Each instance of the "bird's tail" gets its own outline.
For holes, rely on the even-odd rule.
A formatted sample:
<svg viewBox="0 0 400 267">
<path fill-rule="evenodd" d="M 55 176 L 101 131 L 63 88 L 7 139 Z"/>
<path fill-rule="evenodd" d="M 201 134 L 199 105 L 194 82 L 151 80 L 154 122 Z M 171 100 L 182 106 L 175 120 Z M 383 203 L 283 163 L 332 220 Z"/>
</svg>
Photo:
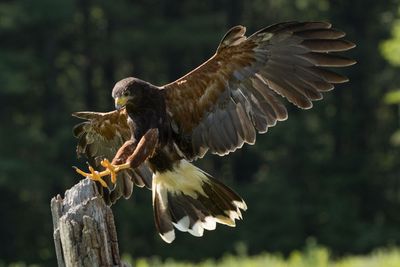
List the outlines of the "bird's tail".
<svg viewBox="0 0 400 267">
<path fill-rule="evenodd" d="M 233 227 L 235 226 L 235 219 L 242 219 L 241 210 L 247 210 L 246 202 L 231 189 L 198 168 L 183 159 L 174 166 L 173 171 L 159 172 L 154 173 L 152 187 L 154 215 L 156 227 L 163 240 L 170 243 L 175 239 L 175 234 L 174 227 L 180 231 L 187 232 L 195 236 L 202 236 L 204 229 L 209 230 L 214 230 L 217 222 L 223 224 Z"/>
</svg>

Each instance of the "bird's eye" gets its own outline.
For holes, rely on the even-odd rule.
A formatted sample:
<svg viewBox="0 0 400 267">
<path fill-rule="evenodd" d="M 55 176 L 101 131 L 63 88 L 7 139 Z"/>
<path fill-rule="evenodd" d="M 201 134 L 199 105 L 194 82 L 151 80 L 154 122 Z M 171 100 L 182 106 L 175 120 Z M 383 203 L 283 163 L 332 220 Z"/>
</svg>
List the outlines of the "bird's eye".
<svg viewBox="0 0 400 267">
<path fill-rule="evenodd" d="M 130 95 L 130 91 L 126 90 L 125 92 L 124 90 L 123 96 L 129 96 Z"/>
</svg>

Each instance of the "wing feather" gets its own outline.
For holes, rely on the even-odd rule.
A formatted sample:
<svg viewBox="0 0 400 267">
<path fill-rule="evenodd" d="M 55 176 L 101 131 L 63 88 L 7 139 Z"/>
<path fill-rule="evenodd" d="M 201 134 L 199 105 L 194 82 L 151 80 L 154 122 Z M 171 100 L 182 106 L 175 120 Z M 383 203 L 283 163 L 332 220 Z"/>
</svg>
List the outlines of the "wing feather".
<svg viewBox="0 0 400 267">
<path fill-rule="evenodd" d="M 98 169 L 101 169 L 100 161 L 105 158 L 112 160 L 118 150 L 125 142 L 131 138 L 131 132 L 127 123 L 127 114 L 124 109 L 105 113 L 95 112 L 78 112 L 71 114 L 75 117 L 86 120 L 78 124 L 73 129 L 74 136 L 78 139 L 77 150 L 77 156 L 85 156 L 88 160 L 90 164 Z M 134 184 L 140 187 L 144 186 L 151 188 L 152 173 L 146 165 L 142 164 L 136 170 L 129 170 L 119 173 L 115 189 L 111 193 L 108 189 L 100 187 L 101 191 L 105 200 L 108 204 L 115 203 L 121 196 L 128 198 L 131 196 Z M 111 181 L 106 177 L 106 181 L 111 187 Z"/>
<path fill-rule="evenodd" d="M 239 148 L 245 143 L 254 144 L 257 132 L 264 133 L 278 121 L 287 120 L 287 111 L 278 94 L 300 108 L 307 109 L 312 107 L 312 101 L 323 99 L 323 93 L 332 90 L 335 84 L 347 82 L 348 78 L 322 67 L 343 67 L 352 65 L 356 61 L 336 54 L 354 48 L 354 44 L 341 38 L 345 36 L 344 32 L 331 28 L 331 24 L 324 22 L 286 22 L 268 26 L 246 38 L 245 33 L 246 29 L 242 26 L 233 27 L 222 39 L 216 53 L 207 61 L 178 80 L 164 86 L 167 109 L 171 121 L 186 142 L 182 147 L 192 147 L 183 151 L 188 159 L 195 159 L 203 156 L 209 150 L 213 153 L 224 155 Z"/>
</svg>

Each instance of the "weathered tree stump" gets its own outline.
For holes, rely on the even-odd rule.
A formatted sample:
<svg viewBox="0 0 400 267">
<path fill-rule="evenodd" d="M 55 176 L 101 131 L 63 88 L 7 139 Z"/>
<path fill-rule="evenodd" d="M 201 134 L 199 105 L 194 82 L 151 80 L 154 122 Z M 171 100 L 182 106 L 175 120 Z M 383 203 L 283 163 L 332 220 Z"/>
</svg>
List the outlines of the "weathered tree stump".
<svg viewBox="0 0 400 267">
<path fill-rule="evenodd" d="M 52 213 L 54 230 L 53 234 L 58 265 L 62 267 L 89 266 L 87 267 L 102 266 L 128 266 L 121 263 L 118 246 L 116 230 L 113 215 L 111 209 L 104 202 L 98 192 L 95 183 L 88 179 L 83 179 L 77 184 L 65 192 L 65 196 L 63 200 L 59 194 L 51 200 L 51 209 Z"/>
</svg>

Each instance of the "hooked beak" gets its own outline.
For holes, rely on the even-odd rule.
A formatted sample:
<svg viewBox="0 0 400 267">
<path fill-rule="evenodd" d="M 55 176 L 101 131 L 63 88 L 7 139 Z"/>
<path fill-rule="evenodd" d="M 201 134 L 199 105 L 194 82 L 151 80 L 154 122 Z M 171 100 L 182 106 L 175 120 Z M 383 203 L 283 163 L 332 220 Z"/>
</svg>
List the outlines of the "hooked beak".
<svg viewBox="0 0 400 267">
<path fill-rule="evenodd" d="M 126 104 L 128 100 L 128 97 L 122 96 L 121 97 L 117 97 L 115 100 L 115 107 L 116 109 L 120 109 L 124 107 Z"/>
</svg>

